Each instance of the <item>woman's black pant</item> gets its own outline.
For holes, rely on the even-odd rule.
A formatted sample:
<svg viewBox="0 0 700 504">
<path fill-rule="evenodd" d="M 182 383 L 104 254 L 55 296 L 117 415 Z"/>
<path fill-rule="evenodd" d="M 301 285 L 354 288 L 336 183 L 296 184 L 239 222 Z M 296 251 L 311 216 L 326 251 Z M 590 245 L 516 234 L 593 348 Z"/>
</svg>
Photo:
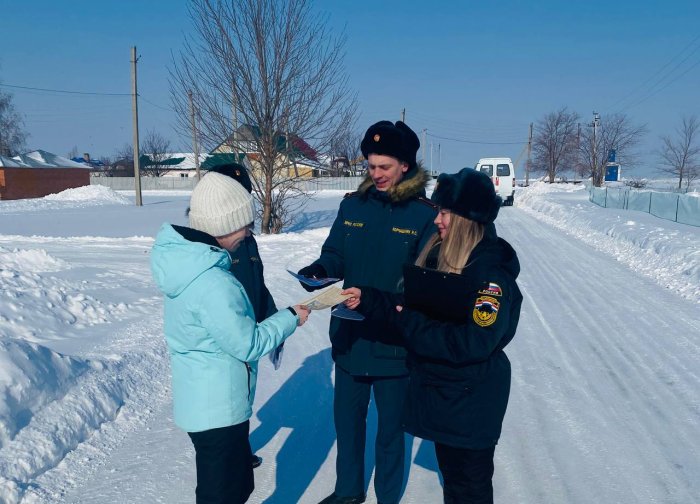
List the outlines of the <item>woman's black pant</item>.
<svg viewBox="0 0 700 504">
<path fill-rule="evenodd" d="M 435 443 L 435 447 L 438 464 L 443 477 L 444 504 L 493 504 L 493 496 L 492 478 L 494 471 L 494 466 L 493 462 L 495 447 L 481 450 L 473 450 L 448 446 L 440 443 Z"/>
<path fill-rule="evenodd" d="M 241 504 L 246 502 L 254 488 L 253 469 L 251 463 L 252 452 L 249 442 L 249 421 L 237 425 L 198 432 L 188 433 L 193 443 L 196 454 L 196 469 L 197 475 L 196 504 Z"/>
</svg>

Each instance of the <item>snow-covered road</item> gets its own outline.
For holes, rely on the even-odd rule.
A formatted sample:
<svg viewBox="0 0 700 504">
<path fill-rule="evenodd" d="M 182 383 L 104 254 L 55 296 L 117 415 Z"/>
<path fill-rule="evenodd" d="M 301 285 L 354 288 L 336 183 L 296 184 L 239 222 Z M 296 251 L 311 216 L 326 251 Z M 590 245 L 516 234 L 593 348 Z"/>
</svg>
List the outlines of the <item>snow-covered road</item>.
<svg viewBox="0 0 700 504">
<path fill-rule="evenodd" d="M 523 272 L 519 282 L 525 297 L 517 337 L 509 347 L 513 373 L 511 400 L 498 453 L 496 494 L 501 503 L 641 503 L 656 502 L 693 503 L 700 497 L 700 463 L 696 449 L 700 428 L 700 325 L 698 304 L 682 299 L 614 259 L 518 210 L 501 214 L 499 230 L 518 250 Z"/>
<path fill-rule="evenodd" d="M 692 299 L 697 263 L 690 264 L 691 276 L 680 278 L 681 293 L 665 283 L 673 274 L 655 275 L 636 269 L 635 262 L 611 255 L 606 243 L 617 238 L 591 228 L 592 246 L 582 242 L 580 231 L 552 226 L 551 219 L 535 210 L 547 194 L 519 207 L 504 208 L 497 222 L 498 230 L 518 251 L 522 268 L 519 282 L 525 298 L 518 333 L 507 349 L 513 368 L 512 392 L 502 437 L 496 452 L 495 502 L 522 503 L 694 503 L 700 495 L 700 458 L 697 447 L 700 430 L 700 313 L 698 299 Z M 122 383 L 123 399 L 116 409 L 107 408 L 96 432 L 84 435 L 65 457 L 40 468 L 31 453 L 32 431 L 0 447 L 0 476 L 11 479 L 25 473 L 37 474 L 14 490 L 28 502 L 115 503 L 193 503 L 194 457 L 188 437 L 171 424 L 168 369 L 161 333 L 161 314 L 156 292 L 148 280 L 148 239 L 52 239 L 0 235 L 0 247 L 45 250 L 53 262 L 64 261 L 71 269 L 25 280 L 18 265 L 16 283 L 33 281 L 47 291 L 61 282 L 65 296 L 84 277 L 90 295 L 82 304 L 104 308 L 104 321 L 84 332 L 71 326 L 66 338 L 53 337 L 61 328 L 48 326 L 49 337 L 35 339 L 53 350 L 106 366 L 104 380 Z M 332 414 L 332 366 L 327 335 L 328 313 L 314 313 L 308 324 L 288 341 L 281 370 L 274 371 L 267 361 L 262 361 L 255 415 L 251 422 L 251 442 L 265 462 L 255 473 L 257 486 L 250 503 L 315 503 L 333 490 L 335 453 Z M 285 270 L 300 268 L 317 256 L 339 196 L 317 200 L 304 221 L 315 223 L 303 231 L 258 239 L 268 283 L 279 306 L 295 303 L 307 295 Z M 441 503 L 440 483 L 431 444 L 409 438 L 411 459 L 403 503 Z M 77 388 L 99 391 L 94 366 L 83 374 L 96 383 L 77 378 Z M 578 198 L 574 203 L 604 219 L 613 215 Z M 61 398 L 48 400 L 61 415 L 71 417 Z M 666 228 L 669 235 L 684 229 L 673 223 L 649 221 Z M 173 214 L 181 217 L 186 198 L 171 203 Z M 13 502 L 8 484 L 0 487 L 0 501 Z M 697 231 L 690 227 L 690 251 L 699 243 Z M 367 479 L 371 478 L 372 443 L 367 452 Z M 371 437 L 375 431 L 373 411 L 367 429 Z M 11 466 L 14 459 L 26 466 L 24 473 Z M 654 217 L 633 215 L 643 224 Z M 40 304 L 27 304 L 41 316 Z M 367 502 L 375 502 L 371 483 Z M 120 298 L 127 303 L 127 310 L 118 308 Z M 22 310 L 21 298 L 12 300 Z M 168 208 L 159 206 L 159 217 Z"/>
</svg>

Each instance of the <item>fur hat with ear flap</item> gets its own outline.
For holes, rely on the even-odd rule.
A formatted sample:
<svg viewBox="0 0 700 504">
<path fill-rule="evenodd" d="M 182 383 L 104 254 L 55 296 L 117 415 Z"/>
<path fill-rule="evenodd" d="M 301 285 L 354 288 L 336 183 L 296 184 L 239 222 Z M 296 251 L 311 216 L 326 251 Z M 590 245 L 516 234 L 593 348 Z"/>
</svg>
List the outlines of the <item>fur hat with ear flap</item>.
<svg viewBox="0 0 700 504">
<path fill-rule="evenodd" d="M 369 154 L 373 154 L 388 155 L 396 158 L 408 164 L 410 169 L 416 168 L 416 155 L 420 145 L 420 141 L 414 131 L 401 121 L 394 123 L 387 121 L 380 121 L 369 127 L 361 143 L 361 150 L 364 157 L 368 158 Z"/>
<path fill-rule="evenodd" d="M 189 215 L 190 227 L 216 237 L 224 236 L 239 230 L 253 223 L 254 219 L 253 199 L 251 195 L 239 182 L 228 176 L 213 171 L 203 176 L 194 189 L 191 196 Z"/>
<path fill-rule="evenodd" d="M 442 208 L 448 210 L 465 218 L 484 224 L 490 224 L 495 220 L 502 204 L 502 198 L 496 194 L 494 186 L 489 176 L 482 172 L 469 168 L 465 168 L 455 174 L 442 174 L 438 177 L 436 187 L 431 197 L 432 201 Z"/>
</svg>

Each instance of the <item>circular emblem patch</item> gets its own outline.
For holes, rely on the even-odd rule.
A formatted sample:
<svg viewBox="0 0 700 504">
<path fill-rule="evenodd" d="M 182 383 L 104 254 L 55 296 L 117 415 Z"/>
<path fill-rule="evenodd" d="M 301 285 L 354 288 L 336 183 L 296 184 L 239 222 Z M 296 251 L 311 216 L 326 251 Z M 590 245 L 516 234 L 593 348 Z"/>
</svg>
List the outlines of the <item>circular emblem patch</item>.
<svg viewBox="0 0 700 504">
<path fill-rule="evenodd" d="M 375 142 L 379 142 L 380 138 L 381 138 L 379 134 L 375 134 L 373 138 L 373 139 Z"/>
<path fill-rule="evenodd" d="M 496 320 L 500 304 L 494 297 L 488 296 L 481 296 L 477 298 L 473 312 L 473 319 L 479 326 L 484 327 L 492 325 Z"/>
</svg>

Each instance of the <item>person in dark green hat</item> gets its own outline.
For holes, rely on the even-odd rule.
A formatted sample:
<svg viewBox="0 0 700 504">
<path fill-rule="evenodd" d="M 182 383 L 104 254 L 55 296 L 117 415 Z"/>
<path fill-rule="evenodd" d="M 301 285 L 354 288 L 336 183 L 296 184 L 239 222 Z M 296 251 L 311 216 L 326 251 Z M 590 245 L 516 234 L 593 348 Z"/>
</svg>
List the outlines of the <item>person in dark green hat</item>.
<svg viewBox="0 0 700 504">
<path fill-rule="evenodd" d="M 368 163 L 368 174 L 355 193 L 346 194 L 317 261 L 299 270 L 299 274 L 309 277 L 330 277 L 343 279 L 345 285 L 368 285 L 391 292 L 401 291 L 402 265 L 406 262 L 413 262 L 434 231 L 435 206 L 424 196 L 429 175 L 417 165 L 416 154 L 420 145 L 417 135 L 403 122 L 380 121 L 367 129 L 360 147 Z M 334 418 L 337 440 L 336 481 L 334 492 L 320 502 L 324 504 L 357 504 L 365 501 L 365 469 L 364 465 L 366 421 L 370 397 L 373 392 L 378 416 L 378 424 L 375 453 L 374 488 L 380 504 L 398 504 L 403 489 L 404 465 L 404 436 L 400 421 L 407 383 L 406 350 L 398 344 L 399 332 L 380 321 L 354 321 L 331 317 L 330 332 L 333 359 L 335 363 Z M 396 337 L 396 342 L 379 341 L 387 333 Z"/>
<path fill-rule="evenodd" d="M 344 293 L 353 296 L 346 302 L 347 308 L 356 309 L 369 320 L 383 320 L 399 331 L 401 342 L 407 347 L 410 372 L 408 392 L 403 418 L 404 429 L 411 434 L 434 442 L 438 464 L 444 480 L 444 503 L 489 504 L 493 502 L 494 449 L 500 436 L 510 390 L 511 367 L 503 348 L 515 337 L 523 297 L 516 282 L 520 267 L 516 252 L 506 241 L 496 235 L 493 224 L 502 202 L 487 174 L 467 168 L 456 174 L 441 174 L 431 199 L 440 209 L 435 221 L 439 230 L 423 249 L 416 262 L 419 281 L 411 283 L 407 270 L 404 294 L 398 295 L 368 286 L 345 289 Z"/>
</svg>

